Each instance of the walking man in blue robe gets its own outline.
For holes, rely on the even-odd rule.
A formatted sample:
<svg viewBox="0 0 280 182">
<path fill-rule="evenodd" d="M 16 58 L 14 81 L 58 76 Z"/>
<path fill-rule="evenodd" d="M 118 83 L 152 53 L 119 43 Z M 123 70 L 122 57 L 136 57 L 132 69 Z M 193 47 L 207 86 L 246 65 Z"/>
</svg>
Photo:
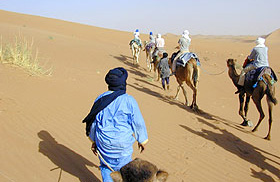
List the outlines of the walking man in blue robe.
<svg viewBox="0 0 280 182">
<path fill-rule="evenodd" d="M 127 71 L 122 66 L 111 70 L 106 74 L 105 80 L 108 85 L 108 90 L 99 96 L 96 99 L 90 112 L 83 121 L 86 125 L 86 134 L 92 142 L 92 150 L 94 154 L 99 156 L 100 162 L 100 168 L 103 182 L 113 182 L 110 174 L 113 170 L 116 171 L 131 161 L 132 161 L 133 145 L 136 139 L 141 153 L 145 149 L 145 145 L 148 141 L 148 137 L 145 123 L 137 103 L 134 98 L 126 93 L 126 82 L 128 75 Z"/>
</svg>

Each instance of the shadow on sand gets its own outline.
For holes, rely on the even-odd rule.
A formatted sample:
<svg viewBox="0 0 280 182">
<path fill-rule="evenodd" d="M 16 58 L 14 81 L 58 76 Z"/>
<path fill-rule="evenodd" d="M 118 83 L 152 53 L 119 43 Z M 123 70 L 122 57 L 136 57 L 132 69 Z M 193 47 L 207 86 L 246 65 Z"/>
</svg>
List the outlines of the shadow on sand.
<svg viewBox="0 0 280 182">
<path fill-rule="evenodd" d="M 39 142 L 39 152 L 41 153 L 50 159 L 57 167 L 53 169 L 50 169 L 50 173 L 51 172 L 55 170 L 59 170 L 58 182 L 62 179 L 61 178 L 62 171 L 64 171 L 76 177 L 82 182 L 86 182 L 90 181 L 95 182 L 100 182 L 100 181 L 91 171 L 90 172 L 86 166 L 93 166 L 97 168 L 99 167 L 82 156 L 76 153 L 70 149 L 63 145 L 58 143 L 50 134 L 50 133 L 44 130 L 41 130 L 43 131 L 38 132 L 38 137 L 43 140 Z"/>
<path fill-rule="evenodd" d="M 189 112 L 195 114 L 208 120 L 216 121 L 233 128 L 238 130 L 242 132 L 248 133 L 248 131 L 244 130 L 244 127 L 239 124 L 212 114 L 200 109 L 199 108 L 197 112 L 195 112 L 189 107 L 188 107 L 183 103 L 173 99 L 175 98 L 171 96 L 166 96 L 161 94 L 146 87 L 137 83 L 132 83 L 134 84 L 128 84 L 128 86 L 150 95 L 156 97 L 164 102 L 168 103 L 171 105 L 176 105 L 176 106 Z M 112 57 L 125 64 L 130 67 L 126 70 L 131 74 L 141 77 L 143 79 L 135 78 L 136 81 L 139 81 L 145 84 L 148 84 L 158 88 L 162 88 L 146 80 L 152 80 L 152 77 L 148 74 L 146 74 L 144 69 L 139 66 L 135 66 L 132 62 L 132 57 L 127 56 L 122 54 L 118 55 L 120 56 L 115 56 L 111 55 Z"/>
<path fill-rule="evenodd" d="M 278 177 L 279 180 L 280 178 L 280 172 L 279 168 L 275 167 L 265 161 L 268 160 L 276 164 L 276 165 L 280 165 L 279 163 L 271 159 L 264 156 L 261 152 L 264 152 L 264 151 L 242 140 L 236 136 L 226 130 L 218 128 L 217 126 L 213 125 L 202 119 L 198 118 L 199 122 L 203 122 L 202 123 L 207 125 L 220 132 L 216 133 L 212 131 L 203 129 L 200 131 L 196 131 L 184 125 L 179 125 L 183 128 L 190 132 L 206 139 L 213 142 L 217 145 L 223 148 L 227 151 L 254 165 L 255 165 L 264 171 L 265 170 L 266 170 Z M 265 182 L 275 182 L 275 180 L 270 176 L 262 172 L 257 172 L 252 169 L 251 170 L 252 173 L 251 176 L 259 179 Z M 276 156 L 267 152 L 265 152 L 267 154 L 276 157 L 278 156 Z"/>
</svg>

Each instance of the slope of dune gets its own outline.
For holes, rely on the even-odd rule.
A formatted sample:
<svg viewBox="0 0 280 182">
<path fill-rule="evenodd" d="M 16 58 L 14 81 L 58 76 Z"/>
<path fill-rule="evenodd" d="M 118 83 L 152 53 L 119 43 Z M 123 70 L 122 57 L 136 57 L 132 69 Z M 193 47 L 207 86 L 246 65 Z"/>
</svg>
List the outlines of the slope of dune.
<svg viewBox="0 0 280 182">
<path fill-rule="evenodd" d="M 144 153 L 140 154 L 135 144 L 134 156 L 148 160 L 170 173 L 168 181 L 257 181 L 273 182 L 280 180 L 280 138 L 279 105 L 275 106 L 273 111 L 272 140 L 268 141 L 263 139 L 268 130 L 268 111 L 265 97 L 262 102 L 266 116 L 259 128 L 255 133 L 250 132 L 252 128 L 240 126 L 241 118 L 238 114 L 238 96 L 234 94 L 235 88 L 227 75 L 226 58 L 237 58 L 240 65 L 254 45 L 255 36 L 225 37 L 214 37 L 194 36 L 192 40 L 191 51 L 197 53 L 202 63 L 197 102 L 201 112 L 195 113 L 185 106 L 182 93 L 179 94 L 179 100 L 172 99 L 175 95 L 177 84 L 175 78 L 171 77 L 170 91 L 162 91 L 160 82 L 155 80 L 153 72 L 148 72 L 145 65 L 145 53 L 141 52 L 139 66 L 133 65 L 128 43 L 132 38 L 132 33 L 106 29 L 46 18 L 0 11 L 0 32 L 3 42 L 13 41 L 14 36 L 20 34 L 30 40 L 34 40 L 34 47 L 38 48 L 40 58 L 53 66 L 53 75 L 49 77 L 38 77 L 30 76 L 22 70 L 13 66 L 0 64 L 0 135 L 1 139 L 0 154 L 0 181 L 6 182 L 15 181 L 38 181 L 42 182 L 59 181 L 66 181 L 70 182 L 79 181 L 101 181 L 101 176 L 98 168 L 99 162 L 96 156 L 91 153 L 89 140 L 85 136 L 85 125 L 80 122 L 87 115 L 96 97 L 107 89 L 104 78 L 109 69 L 119 66 L 126 68 L 129 74 L 127 82 L 127 92 L 137 100 L 146 123 L 149 137 L 149 142 Z M 279 46 L 269 42 L 280 39 L 280 35 L 272 33 L 267 40 L 269 47 L 270 63 L 279 76 Z M 166 51 L 170 54 L 176 50 L 178 36 L 168 34 L 164 36 L 166 43 Z M 259 115 L 252 101 L 248 115 L 255 126 Z M 192 91 L 187 87 L 189 103 L 192 98 Z M 276 87 L 276 96 L 279 101 L 279 91 L 277 82 Z M 148 35 L 141 35 L 142 40 L 148 40 Z"/>
</svg>

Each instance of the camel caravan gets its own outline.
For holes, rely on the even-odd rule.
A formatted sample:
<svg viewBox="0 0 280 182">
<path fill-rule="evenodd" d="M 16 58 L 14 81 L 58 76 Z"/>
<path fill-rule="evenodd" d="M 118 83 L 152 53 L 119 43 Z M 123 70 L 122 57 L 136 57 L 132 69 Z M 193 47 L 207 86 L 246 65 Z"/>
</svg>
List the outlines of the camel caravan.
<svg viewBox="0 0 280 182">
<path fill-rule="evenodd" d="M 180 44 L 175 48 L 179 48 L 180 50 L 172 54 L 172 55 L 168 60 L 169 68 L 172 68 L 172 74 L 168 74 L 167 77 L 174 75 L 176 78 L 178 85 L 176 94 L 174 98 L 176 100 L 178 100 L 178 96 L 181 88 L 185 99 L 185 105 L 188 106 L 188 102 L 186 88 L 185 90 L 184 83 L 185 83 L 192 89 L 193 93 L 193 99 L 190 108 L 194 111 L 199 111 L 196 100 L 197 96 L 197 88 L 199 79 L 200 67 L 200 62 L 198 56 L 194 53 L 189 51 L 189 47 L 191 39 L 189 37 L 189 33 L 186 29 L 182 35 L 178 42 Z M 155 77 L 158 82 L 162 76 L 160 62 L 163 58 L 163 54 L 166 53 L 164 47 L 165 43 L 163 37 L 162 39 L 161 34 L 157 34 L 156 38 L 154 37 L 152 32 L 150 32 L 149 41 L 144 41 L 144 47 L 143 51 L 145 51 L 146 55 L 146 62 L 148 71 L 154 71 Z M 137 29 L 134 33 L 134 39 L 130 41 L 132 51 L 133 61 L 135 56 L 133 49 L 136 49 L 132 45 L 136 42 L 141 42 L 139 35 L 139 30 Z M 169 89 L 169 86 L 167 82 L 167 89 Z M 164 83 L 163 85 L 165 90 Z"/>
<path fill-rule="evenodd" d="M 252 122 L 247 117 L 249 101 L 250 101 L 251 97 L 259 113 L 259 120 L 251 132 L 255 132 L 265 116 L 261 103 L 261 101 L 265 94 L 269 111 L 269 115 L 268 122 L 269 126 L 267 136 L 263 139 L 270 140 L 271 138 L 270 131 L 271 133 L 273 110 L 273 106 L 277 104 L 277 100 L 275 96 L 275 83 L 278 81 L 276 75 L 268 63 L 267 48 L 264 44 L 265 39 L 260 37 L 256 41 L 256 45 L 250 54 L 244 62 L 243 69 L 240 74 L 237 73 L 236 66 L 237 59 L 229 59 L 226 61 L 228 69 L 228 74 L 233 83 L 238 89 L 234 94 L 239 94 L 239 115 L 243 118 L 242 126 L 253 126 Z M 199 111 L 196 101 L 197 95 L 197 89 L 199 78 L 201 64 L 197 55 L 189 51 L 190 40 L 188 31 L 184 31 L 182 36 L 178 41 L 180 50 L 172 54 L 168 61 L 168 69 L 172 69 L 172 73 L 167 77 L 174 75 L 178 84 L 177 90 L 174 99 L 178 99 L 178 95 L 181 87 L 185 98 L 185 105 L 188 106 L 188 102 L 186 89 L 184 87 L 184 82 L 193 90 L 193 99 L 190 108 L 194 111 Z M 111 174 L 114 181 L 164 181 L 167 179 L 168 173 L 159 170 L 151 163 L 137 159 L 128 164 L 121 169 L 120 172 L 115 172 Z M 164 41 L 159 34 L 156 40 L 153 39 L 152 33 L 150 33 L 150 41 L 145 41 L 144 46 L 144 50 L 146 54 L 147 71 L 151 71 L 153 66 L 154 73 L 158 73 L 158 80 L 160 76 L 163 80 L 161 67 L 160 64 L 168 54 L 164 50 Z M 141 180 L 145 178 L 147 180 Z"/>
<path fill-rule="evenodd" d="M 265 38 L 260 37 L 255 41 L 256 45 L 250 54 L 244 62 L 241 74 L 238 74 L 236 70 L 236 59 L 227 59 L 228 75 L 238 90 L 234 93 L 239 94 L 239 101 L 240 105 L 239 110 L 239 115 L 243 118 L 242 126 L 253 126 L 252 122 L 247 118 L 248 106 L 251 97 L 260 115 L 257 123 L 251 132 L 255 132 L 265 116 L 261 103 L 262 98 L 266 95 L 269 112 L 269 117 L 268 121 L 269 125 L 269 130 L 267 135 L 264 139 L 270 140 L 271 138 L 270 133 L 272 124 L 273 106 L 277 104 L 277 100 L 275 97 L 275 84 L 277 81 L 276 75 L 268 63 L 267 48 L 265 45 Z M 196 101 L 198 85 L 200 73 L 200 68 L 201 64 L 198 57 L 195 53 L 189 51 L 189 48 L 191 40 L 189 36 L 189 32 L 185 30 L 178 42 L 180 50 L 172 54 L 168 60 L 169 68 L 173 71 L 169 76 L 174 75 L 178 84 L 177 90 L 174 99 L 177 100 L 181 88 L 185 99 L 185 105 L 190 107 L 193 111 L 200 112 Z M 162 53 L 166 52 L 164 49 L 164 41 L 159 33 L 155 39 L 150 31 L 150 40 L 144 42 L 144 49 L 146 56 L 147 69 L 150 71 L 154 70 L 154 73 L 157 74 L 157 82 L 161 76 L 161 72 L 159 68 L 159 64 L 162 59 Z M 193 96 L 191 104 L 188 103 L 187 94 L 184 83 L 190 87 L 193 93 Z M 137 38 L 140 40 L 138 31 Z"/>
</svg>

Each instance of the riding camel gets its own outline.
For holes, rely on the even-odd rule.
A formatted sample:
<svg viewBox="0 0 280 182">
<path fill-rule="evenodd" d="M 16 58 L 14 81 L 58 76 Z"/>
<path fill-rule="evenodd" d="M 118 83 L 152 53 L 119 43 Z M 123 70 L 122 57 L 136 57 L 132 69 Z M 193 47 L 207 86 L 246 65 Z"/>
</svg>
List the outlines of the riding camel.
<svg viewBox="0 0 280 182">
<path fill-rule="evenodd" d="M 273 105 L 277 105 L 277 101 L 275 97 L 275 86 L 274 81 L 270 74 L 264 73 L 261 80 L 259 80 L 255 88 L 252 87 L 253 83 L 245 79 L 244 90 L 245 91 L 240 92 L 239 95 L 239 103 L 240 105 L 239 110 L 239 114 L 243 119 L 243 123 L 242 121 L 241 125 L 246 126 L 248 126 L 248 122 L 249 120 L 247 118 L 248 106 L 250 99 L 251 96 L 256 106 L 259 113 L 260 114 L 259 119 L 257 124 L 252 131 L 253 132 L 257 131 L 257 129 L 261 122 L 264 118 L 265 116 L 262 108 L 261 101 L 264 95 L 267 95 L 267 101 L 269 112 L 269 130 L 267 135 L 264 139 L 271 140 L 270 131 L 271 133 L 272 117 Z M 237 87 L 238 85 L 238 81 L 240 76 L 237 72 L 235 67 L 236 65 L 236 59 L 229 59 L 227 60 L 228 72 L 229 76 L 232 80 L 233 84 Z M 246 96 L 245 107 L 244 104 L 244 98 L 245 94 Z"/>
<path fill-rule="evenodd" d="M 159 170 L 155 165 L 147 161 L 137 158 L 136 159 L 132 161 L 124 166 L 118 171 L 113 172 L 110 174 L 114 182 L 164 182 L 167 180 L 168 174 L 167 172 Z"/>
<path fill-rule="evenodd" d="M 182 65 L 177 65 L 175 76 L 178 84 L 177 91 L 175 97 L 176 100 L 178 100 L 178 96 L 180 89 L 180 87 L 183 91 L 183 92 L 185 99 L 185 105 L 188 106 L 187 92 L 184 86 L 184 82 L 192 89 L 193 93 L 193 98 L 192 103 L 189 107 L 195 111 L 198 111 L 197 100 L 196 102 L 197 94 L 197 89 L 200 73 L 200 69 L 199 64 L 196 59 L 192 57 L 186 64 L 185 67 L 181 66 Z M 178 53 L 173 53 L 173 54 L 169 60 L 170 67 L 172 65 L 173 59 L 176 55 Z"/>
<path fill-rule="evenodd" d="M 141 48 L 141 45 L 136 42 L 137 41 L 131 40 L 129 46 L 130 44 L 130 48 L 132 52 L 133 62 L 133 64 L 139 64 L 139 56 Z"/>
<path fill-rule="evenodd" d="M 152 69 L 153 53 L 155 49 L 155 43 L 144 41 L 144 48 L 143 52 L 144 50 L 146 54 L 146 62 L 148 70 L 151 71 Z"/>
</svg>

